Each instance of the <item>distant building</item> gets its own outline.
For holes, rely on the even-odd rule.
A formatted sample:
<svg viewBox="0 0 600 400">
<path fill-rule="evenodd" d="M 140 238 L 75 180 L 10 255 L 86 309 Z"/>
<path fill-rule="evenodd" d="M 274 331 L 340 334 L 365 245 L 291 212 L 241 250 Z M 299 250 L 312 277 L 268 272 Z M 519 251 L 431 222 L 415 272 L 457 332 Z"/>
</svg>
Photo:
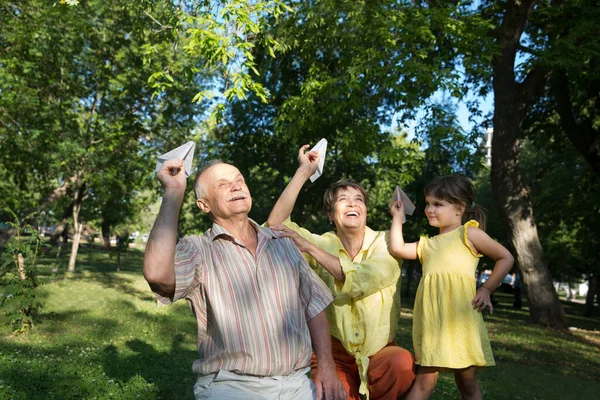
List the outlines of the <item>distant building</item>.
<svg viewBox="0 0 600 400">
<path fill-rule="evenodd" d="M 491 154 L 492 148 L 492 147 L 493 128 L 487 128 L 486 132 L 484 136 L 484 142 L 485 140 L 484 148 L 486 153 L 485 158 L 486 165 L 491 168 L 492 152 Z"/>
</svg>

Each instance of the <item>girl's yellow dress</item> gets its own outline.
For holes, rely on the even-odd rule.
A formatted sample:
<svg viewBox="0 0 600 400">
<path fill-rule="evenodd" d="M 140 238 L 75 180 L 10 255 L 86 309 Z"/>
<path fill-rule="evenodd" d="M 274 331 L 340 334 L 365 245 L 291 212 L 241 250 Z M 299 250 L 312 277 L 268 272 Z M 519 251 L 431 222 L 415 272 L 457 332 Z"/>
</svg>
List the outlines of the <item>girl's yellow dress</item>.
<svg viewBox="0 0 600 400">
<path fill-rule="evenodd" d="M 472 308 L 471 302 L 476 292 L 476 283 L 475 272 L 481 254 L 477 254 L 467 241 L 467 227 L 471 226 L 478 227 L 478 223 L 472 220 L 454 230 L 431 238 L 421 237 L 417 249 L 417 253 L 423 268 L 423 275 L 417 290 L 414 308 L 413 331 L 413 343 L 417 365 L 424 366 L 457 369 L 473 366 L 491 366 L 495 364 L 486 330 L 481 313 Z"/>
</svg>

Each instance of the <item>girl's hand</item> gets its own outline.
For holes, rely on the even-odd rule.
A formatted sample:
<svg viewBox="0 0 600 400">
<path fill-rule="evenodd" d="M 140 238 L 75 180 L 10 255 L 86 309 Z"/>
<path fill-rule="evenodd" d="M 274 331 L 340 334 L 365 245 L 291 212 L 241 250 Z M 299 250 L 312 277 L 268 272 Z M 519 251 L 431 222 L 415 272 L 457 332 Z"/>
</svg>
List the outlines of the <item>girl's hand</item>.
<svg viewBox="0 0 600 400">
<path fill-rule="evenodd" d="M 402 218 L 404 215 L 404 206 L 402 202 L 400 201 L 394 201 L 390 206 L 390 212 L 393 218 L 400 217 Z"/>
<path fill-rule="evenodd" d="M 493 313 L 493 306 L 490 297 L 491 293 L 485 286 L 481 286 L 477 291 L 475 296 L 472 301 L 472 307 L 481 313 L 486 307 L 489 307 L 490 313 Z"/>
<path fill-rule="evenodd" d="M 309 249 L 313 246 L 310 242 L 301 236 L 296 232 L 289 228 L 284 225 L 276 225 L 269 228 L 280 233 L 280 237 L 287 237 L 292 239 L 297 247 L 300 251 L 305 253 L 309 253 Z"/>
</svg>

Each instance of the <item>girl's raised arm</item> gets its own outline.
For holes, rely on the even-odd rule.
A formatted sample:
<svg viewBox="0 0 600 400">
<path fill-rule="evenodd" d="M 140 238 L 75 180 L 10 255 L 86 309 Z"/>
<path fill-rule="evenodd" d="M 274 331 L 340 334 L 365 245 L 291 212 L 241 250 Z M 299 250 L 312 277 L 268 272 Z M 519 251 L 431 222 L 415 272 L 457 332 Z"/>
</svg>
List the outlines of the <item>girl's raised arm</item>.
<svg viewBox="0 0 600 400">
<path fill-rule="evenodd" d="M 495 261 L 492 273 L 488 279 L 478 290 L 472 302 L 473 308 L 482 311 L 488 306 L 493 313 L 493 307 L 490 300 L 490 296 L 500 284 L 504 278 L 510 271 L 514 263 L 514 259 L 510 252 L 503 246 L 488 235 L 483 231 L 474 227 L 468 227 L 468 239 L 473 248 L 478 252 L 483 254 L 489 257 Z"/>
<path fill-rule="evenodd" d="M 417 248 L 418 242 L 406 243 L 404 241 L 402 229 L 404 213 L 404 206 L 400 200 L 392 205 L 390 211 L 392 215 L 392 222 L 390 230 L 390 254 L 397 258 L 408 259 L 413 260 L 417 258 Z"/>
</svg>

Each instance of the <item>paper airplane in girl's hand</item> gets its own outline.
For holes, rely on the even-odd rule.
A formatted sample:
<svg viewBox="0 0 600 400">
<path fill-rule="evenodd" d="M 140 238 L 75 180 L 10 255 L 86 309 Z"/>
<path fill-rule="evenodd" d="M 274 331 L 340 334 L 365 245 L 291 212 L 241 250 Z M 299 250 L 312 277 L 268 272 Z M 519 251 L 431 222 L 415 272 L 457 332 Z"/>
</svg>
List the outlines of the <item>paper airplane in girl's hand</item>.
<svg viewBox="0 0 600 400">
<path fill-rule="evenodd" d="M 184 159 L 184 169 L 187 177 L 191 176 L 192 167 L 192 163 L 194 154 L 195 146 L 195 142 L 190 141 L 179 147 L 159 156 L 156 165 L 156 172 L 158 172 L 162 166 L 165 161 L 173 159 Z"/>
<path fill-rule="evenodd" d="M 322 138 L 310 151 L 314 151 L 318 153 L 319 157 L 318 165 L 317 169 L 314 174 L 310 176 L 310 181 L 313 182 L 320 177 L 323 171 L 325 157 L 328 143 L 326 139 Z"/>
<path fill-rule="evenodd" d="M 402 191 L 398 185 L 396 185 L 395 190 L 393 194 L 392 199 L 390 202 L 390 206 L 391 208 L 396 201 L 401 201 L 404 206 L 404 211 L 405 213 L 403 221 L 406 222 L 406 214 L 411 215 L 414 213 L 416 207 L 415 206 L 406 194 Z"/>
</svg>

